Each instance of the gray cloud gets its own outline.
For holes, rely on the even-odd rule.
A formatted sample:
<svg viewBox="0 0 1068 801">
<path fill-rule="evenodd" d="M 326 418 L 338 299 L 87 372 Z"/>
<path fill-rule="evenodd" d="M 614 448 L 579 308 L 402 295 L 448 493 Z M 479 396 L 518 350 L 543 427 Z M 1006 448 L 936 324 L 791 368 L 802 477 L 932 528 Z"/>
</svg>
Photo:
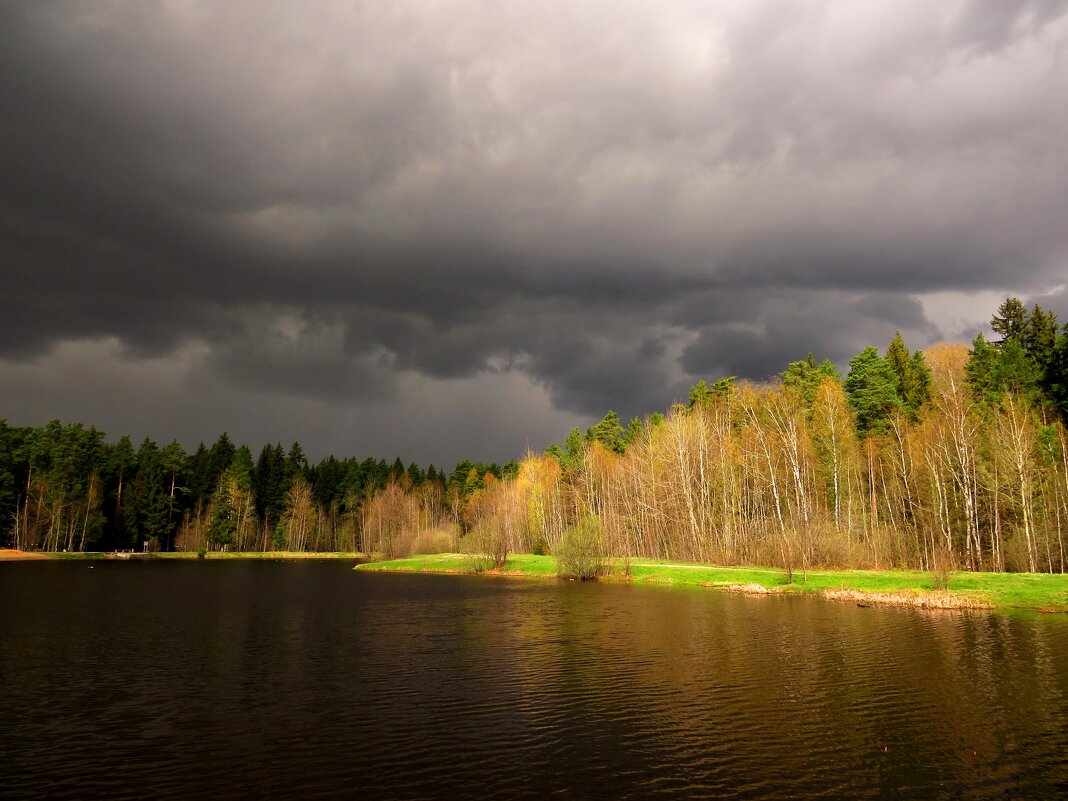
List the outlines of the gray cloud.
<svg viewBox="0 0 1068 801">
<path fill-rule="evenodd" d="M 394 3 L 188 2 L 0 3 L 0 258 L 6 281 L 0 304 L 0 413 L 34 424 L 58 412 L 113 428 L 161 431 L 148 413 L 108 412 L 105 389 L 76 388 L 68 362 L 73 349 L 99 360 L 99 372 L 158 383 L 155 370 L 187 377 L 168 386 L 182 414 L 157 413 L 186 436 L 211 437 L 240 397 L 250 442 L 306 436 L 311 452 L 361 452 L 406 442 L 432 396 L 469 422 L 470 449 L 454 431 L 427 433 L 412 453 L 506 459 L 520 440 L 543 447 L 553 426 L 587 420 L 612 406 L 627 415 L 664 407 L 696 379 L 726 372 L 761 379 L 811 350 L 841 362 L 869 341 L 882 345 L 900 328 L 914 346 L 966 334 L 989 317 L 993 291 L 1060 300 L 1068 246 L 1062 211 L 1068 191 L 1068 71 L 1061 56 L 1068 41 L 1068 4 L 1061 2 L 872 2 L 582 3 Z M 511 391 L 493 414 L 483 392 Z M 287 418 L 314 411 L 316 426 Z"/>
</svg>

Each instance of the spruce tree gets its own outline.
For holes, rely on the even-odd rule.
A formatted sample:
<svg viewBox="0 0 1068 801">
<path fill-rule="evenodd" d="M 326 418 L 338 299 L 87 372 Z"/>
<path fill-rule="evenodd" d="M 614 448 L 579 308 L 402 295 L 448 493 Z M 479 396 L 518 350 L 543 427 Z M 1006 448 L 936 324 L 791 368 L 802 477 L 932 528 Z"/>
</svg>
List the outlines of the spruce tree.
<svg viewBox="0 0 1068 801">
<path fill-rule="evenodd" d="M 898 331 L 886 350 L 886 359 L 893 369 L 897 382 L 898 397 L 903 407 L 914 420 L 917 416 L 919 410 L 930 398 L 931 374 L 921 351 L 910 353 L 901 335 Z"/>
<path fill-rule="evenodd" d="M 893 411 L 901 406 L 898 390 L 898 379 L 891 364 L 881 356 L 874 347 L 868 346 L 850 361 L 850 371 L 843 387 L 857 416 L 857 429 L 860 434 L 885 430 Z"/>
<path fill-rule="evenodd" d="M 987 407 L 993 407 L 1000 399 L 1003 389 L 1000 382 L 999 369 L 999 354 L 997 348 L 986 340 L 983 334 L 979 333 L 973 341 L 969 359 L 965 366 L 965 379 L 976 401 Z"/>
<path fill-rule="evenodd" d="M 624 430 L 621 425 L 619 416 L 614 410 L 610 410 L 598 423 L 588 429 L 586 433 L 587 442 L 599 442 L 608 450 L 622 454 L 624 444 Z"/>
<path fill-rule="evenodd" d="M 206 534 L 207 541 L 212 545 L 220 548 L 232 546 L 235 542 L 237 530 L 237 514 L 231 488 L 232 477 L 227 469 L 220 476 L 218 485 L 212 501 L 212 511 Z"/>
<path fill-rule="evenodd" d="M 1001 336 L 1001 342 L 1020 340 L 1023 336 L 1028 316 L 1026 308 L 1018 298 L 1010 297 L 1005 300 L 998 308 L 991 321 L 991 326 L 994 331 Z"/>
<path fill-rule="evenodd" d="M 1049 398 L 1060 414 L 1063 420 L 1068 424 L 1068 325 L 1067 323 L 1058 338 L 1049 363 L 1047 369 L 1045 381 Z"/>
<path fill-rule="evenodd" d="M 1036 304 L 1027 319 L 1021 339 L 1026 351 L 1037 364 L 1042 365 L 1049 361 L 1055 347 L 1058 334 L 1057 314 L 1045 310 L 1040 306 Z"/>
<path fill-rule="evenodd" d="M 811 410 L 821 383 L 825 378 L 840 380 L 840 376 L 834 365 L 828 358 L 817 364 L 814 354 L 810 352 L 805 360 L 791 362 L 781 376 L 784 386 L 795 389 L 800 395 L 807 410 Z"/>
</svg>

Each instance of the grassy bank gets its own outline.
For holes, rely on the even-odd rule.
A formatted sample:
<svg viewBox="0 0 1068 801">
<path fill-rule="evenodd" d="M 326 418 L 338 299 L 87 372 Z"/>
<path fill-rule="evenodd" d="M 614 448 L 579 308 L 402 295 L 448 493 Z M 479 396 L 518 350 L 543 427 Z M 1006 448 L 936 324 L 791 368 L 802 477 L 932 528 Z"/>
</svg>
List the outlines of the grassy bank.
<svg viewBox="0 0 1068 801">
<path fill-rule="evenodd" d="M 796 570 L 793 584 L 788 584 L 782 569 L 753 567 L 722 567 L 635 559 L 630 562 L 630 576 L 624 575 L 622 560 L 613 560 L 611 574 L 603 580 L 648 584 L 687 585 L 758 594 L 808 594 L 860 603 L 903 605 L 932 608 L 1027 609 L 1051 612 L 1068 612 L 1068 575 L 957 572 L 950 575 L 947 591 L 935 590 L 931 574 L 917 571 L 809 570 L 806 579 Z M 437 554 L 359 565 L 358 570 L 445 573 L 469 573 L 465 558 L 458 554 Z M 551 578 L 556 576 L 556 560 L 550 556 L 516 554 L 509 556 L 504 569 L 494 574 Z"/>
<path fill-rule="evenodd" d="M 50 559 L 54 560 L 155 559 L 178 560 L 194 560 L 201 558 L 212 560 L 258 559 L 263 560 L 312 560 L 335 559 L 358 560 L 367 558 L 366 554 L 355 552 L 304 552 L 282 551 L 254 552 L 221 552 L 213 551 L 205 552 L 202 558 L 198 552 L 189 551 L 177 552 L 130 553 L 122 552 L 28 552 L 8 550 L 0 552 L 0 561 L 16 561 Z"/>
</svg>

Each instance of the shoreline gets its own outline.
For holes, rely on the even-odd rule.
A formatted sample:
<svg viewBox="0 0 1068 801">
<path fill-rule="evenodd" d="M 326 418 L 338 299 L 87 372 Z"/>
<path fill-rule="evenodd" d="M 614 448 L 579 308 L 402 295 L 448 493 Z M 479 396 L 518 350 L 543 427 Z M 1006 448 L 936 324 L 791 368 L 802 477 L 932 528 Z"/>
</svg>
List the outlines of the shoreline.
<svg viewBox="0 0 1068 801">
<path fill-rule="evenodd" d="M 1050 614 L 1068 613 L 1068 575 L 955 572 L 951 574 L 947 590 L 935 590 L 930 573 L 902 570 L 809 570 L 806 582 L 800 570 L 794 570 L 794 583 L 788 585 L 783 570 L 764 567 L 720 566 L 631 559 L 629 575 L 623 575 L 624 559 L 611 559 L 609 574 L 599 580 L 615 583 L 686 586 L 750 595 L 801 596 L 814 597 L 866 606 L 892 606 L 924 609 L 1002 611 L 1024 610 Z M 461 554 L 436 554 L 360 564 L 353 569 L 369 572 L 391 572 L 557 579 L 554 557 L 525 554 L 510 555 L 504 568 L 477 574 L 467 566 Z"/>
<path fill-rule="evenodd" d="M 109 560 L 126 561 L 149 560 L 336 560 L 344 559 L 353 560 L 364 560 L 369 558 L 368 554 L 357 552 L 325 552 L 271 551 L 262 552 L 244 551 L 207 551 L 202 557 L 195 551 L 151 552 L 67 552 L 21 551 L 13 549 L 0 549 L 0 561 L 83 560 Z"/>
</svg>

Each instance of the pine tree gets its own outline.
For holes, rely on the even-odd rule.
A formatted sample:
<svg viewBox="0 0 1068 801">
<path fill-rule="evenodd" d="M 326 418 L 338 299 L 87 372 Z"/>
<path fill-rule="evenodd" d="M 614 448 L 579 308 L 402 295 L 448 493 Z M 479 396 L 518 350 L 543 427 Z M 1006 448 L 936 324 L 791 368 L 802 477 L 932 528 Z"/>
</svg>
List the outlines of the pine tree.
<svg viewBox="0 0 1068 801">
<path fill-rule="evenodd" d="M 1027 311 L 1023 304 L 1018 298 L 1010 297 L 1001 304 L 991 321 L 991 326 L 994 331 L 1001 336 L 1001 342 L 1016 341 L 1023 337 L 1028 317 Z"/>
<path fill-rule="evenodd" d="M 167 519 L 165 532 L 161 544 L 162 549 L 169 549 L 174 535 L 175 528 L 180 518 L 178 506 L 178 496 L 183 490 L 181 484 L 186 461 L 186 454 L 180 444 L 173 439 L 161 452 L 162 467 L 165 472 L 164 478 L 168 481 L 167 494 Z"/>
<path fill-rule="evenodd" d="M 999 401 L 1003 391 L 1000 381 L 999 370 L 999 354 L 997 348 L 986 340 L 983 334 L 979 333 L 973 341 L 968 361 L 965 366 L 966 380 L 974 398 L 982 405 L 988 408 L 993 407 Z"/>
<path fill-rule="evenodd" d="M 1055 313 L 1046 311 L 1036 304 L 1026 320 L 1020 339 L 1025 351 L 1035 364 L 1040 373 L 1044 375 L 1053 358 L 1057 342 L 1058 330 L 1057 317 Z"/>
<path fill-rule="evenodd" d="M 825 378 L 840 380 L 840 375 L 831 361 L 827 359 L 820 363 L 816 362 L 814 355 L 810 352 L 805 360 L 791 362 L 781 376 L 784 386 L 789 387 L 797 391 L 802 399 L 807 410 L 811 410 L 820 385 Z"/>
<path fill-rule="evenodd" d="M 423 483 L 425 479 L 425 475 L 421 470 L 417 463 L 413 462 L 409 466 L 407 470 L 407 475 L 413 487 Z"/>
<path fill-rule="evenodd" d="M 154 539 L 161 545 L 166 543 L 168 520 L 172 515 L 170 504 L 170 475 L 157 446 L 147 437 L 138 450 L 136 476 L 131 485 L 130 512 L 134 524 L 128 534 L 131 538 L 123 544 L 127 547 L 135 547 L 141 542 Z"/>
<path fill-rule="evenodd" d="M 910 353 L 901 335 L 898 331 L 887 349 L 885 358 L 892 368 L 897 379 L 897 388 L 899 400 L 912 419 L 916 419 L 919 410 L 930 398 L 931 375 L 921 351 Z"/>
<path fill-rule="evenodd" d="M 1049 399 L 1059 412 L 1063 420 L 1068 424 L 1068 324 L 1066 324 L 1058 338 L 1046 372 L 1046 384 Z"/>
<path fill-rule="evenodd" d="M 862 434 L 886 430 L 892 412 L 901 405 L 898 389 L 898 379 L 891 364 L 881 356 L 874 347 L 868 346 L 850 361 L 850 371 L 844 386 L 850 404 L 856 412 L 858 432 Z"/>
<path fill-rule="evenodd" d="M 910 357 L 910 366 L 907 379 L 904 386 L 904 401 L 915 417 L 919 410 L 930 401 L 932 384 L 932 372 L 922 351 L 916 349 Z"/>
<path fill-rule="evenodd" d="M 623 437 L 623 445 L 624 449 L 639 436 L 643 429 L 641 418 L 633 417 L 628 425 Z"/>
<path fill-rule="evenodd" d="M 1018 340 L 1011 340 L 1003 343 L 998 360 L 998 381 L 1003 390 L 1008 390 L 1016 393 L 1032 402 L 1039 401 L 1041 374 L 1034 361 L 1026 352 L 1022 342 Z"/>
<path fill-rule="evenodd" d="M 208 452 L 207 467 L 208 472 L 205 478 L 209 491 L 213 491 L 217 485 L 219 478 L 224 471 L 228 470 L 233 461 L 236 451 L 236 447 L 226 432 L 223 432 Z"/>
<path fill-rule="evenodd" d="M 0 521 L 11 521 L 17 513 L 20 482 L 19 477 L 19 461 L 17 454 L 22 437 L 20 429 L 7 426 L 6 420 L 0 420 Z M 4 541 L 3 535 L 0 535 L 0 542 Z"/>
<path fill-rule="evenodd" d="M 582 433 L 578 428 L 573 428 L 569 433 L 565 441 L 564 446 L 566 450 L 566 463 L 565 467 L 570 467 L 578 465 L 581 461 L 585 452 L 586 444 L 585 438 Z"/>
<path fill-rule="evenodd" d="M 106 474 L 105 482 L 110 500 L 111 538 L 113 547 L 125 547 L 132 541 L 134 534 L 129 529 L 127 508 L 130 497 L 130 484 L 136 470 L 137 458 L 129 436 L 123 436 L 108 450 L 104 470 Z"/>
<path fill-rule="evenodd" d="M 622 453 L 624 445 L 624 431 L 621 425 L 619 416 L 614 410 L 610 410 L 598 423 L 588 429 L 586 433 L 587 442 L 599 442 L 608 450 L 618 453 Z"/>
<path fill-rule="evenodd" d="M 690 409 L 718 398 L 729 396 L 737 376 L 730 376 L 714 381 L 710 386 L 705 380 L 701 379 L 690 389 L 687 406 Z"/>
<path fill-rule="evenodd" d="M 212 501 L 210 521 L 207 530 L 207 540 L 211 545 L 222 548 L 234 546 L 237 530 L 237 511 L 235 507 L 233 495 L 232 477 L 227 469 L 220 476 L 216 491 Z"/>
</svg>

